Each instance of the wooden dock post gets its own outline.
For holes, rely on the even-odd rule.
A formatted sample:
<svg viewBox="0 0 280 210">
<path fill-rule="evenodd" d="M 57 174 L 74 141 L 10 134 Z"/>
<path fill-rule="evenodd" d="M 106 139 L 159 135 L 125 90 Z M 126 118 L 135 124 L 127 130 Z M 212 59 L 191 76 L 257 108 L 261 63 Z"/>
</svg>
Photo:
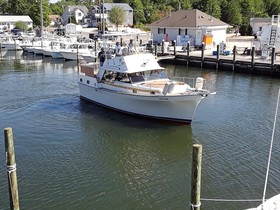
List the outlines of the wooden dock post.
<svg viewBox="0 0 280 210">
<path fill-rule="evenodd" d="M 217 48 L 217 53 L 216 57 L 217 55 L 216 60 L 217 58 L 216 65 L 216 71 L 219 67 L 219 63 L 220 55 L 220 46 L 218 43 Z"/>
<path fill-rule="evenodd" d="M 236 60 L 236 54 L 237 52 L 236 47 L 234 44 L 233 53 L 233 63 L 232 70 L 234 71 L 235 70 Z"/>
<path fill-rule="evenodd" d="M 0 40 L 0 49 L 1 57 L 1 61 L 3 59 L 2 48 L 2 42 Z"/>
<path fill-rule="evenodd" d="M 204 42 L 202 42 L 202 46 L 201 57 L 201 67 L 203 67 L 204 61 L 204 56 L 205 46 Z"/>
<path fill-rule="evenodd" d="M 77 69 L 78 75 L 80 73 L 79 70 L 79 45 L 77 45 Z"/>
<path fill-rule="evenodd" d="M 255 47 L 253 44 L 251 54 L 251 70 L 254 70 L 255 58 Z"/>
<path fill-rule="evenodd" d="M 95 56 L 97 56 L 97 40 L 94 41 L 94 46 Z"/>
<path fill-rule="evenodd" d="M 157 44 L 154 45 L 155 49 L 154 55 L 157 56 Z"/>
<path fill-rule="evenodd" d="M 202 145 L 198 144 L 194 144 L 193 146 L 192 163 L 192 175 L 191 194 L 191 210 L 200 210 L 201 203 L 200 200 L 200 196 L 201 178 L 201 174 L 202 156 Z"/>
<path fill-rule="evenodd" d="M 4 131 L 5 145 L 6 159 L 6 163 L 8 179 L 9 190 L 10 204 L 10 209 L 13 210 L 19 210 L 19 203 L 18 188 L 16 170 L 16 164 L 15 157 L 14 146 L 13 137 L 12 128 L 5 128 Z"/>
<path fill-rule="evenodd" d="M 141 47 L 143 43 L 142 39 L 141 38 L 139 44 L 140 46 Z M 138 40 L 137 39 L 137 41 L 138 41 Z"/>
<path fill-rule="evenodd" d="M 164 54 L 164 40 L 162 40 L 162 57 Z"/>
<path fill-rule="evenodd" d="M 174 51 L 174 56 L 176 56 L 176 40 L 173 41 Z"/>
<path fill-rule="evenodd" d="M 121 36 L 120 41 L 120 46 L 123 46 L 123 38 Z"/>
<path fill-rule="evenodd" d="M 274 70 L 275 56 L 275 47 L 274 45 L 272 49 L 271 60 L 271 72 L 275 71 Z"/>
<path fill-rule="evenodd" d="M 188 40 L 187 45 L 187 67 L 189 63 L 190 53 L 190 43 Z"/>
</svg>

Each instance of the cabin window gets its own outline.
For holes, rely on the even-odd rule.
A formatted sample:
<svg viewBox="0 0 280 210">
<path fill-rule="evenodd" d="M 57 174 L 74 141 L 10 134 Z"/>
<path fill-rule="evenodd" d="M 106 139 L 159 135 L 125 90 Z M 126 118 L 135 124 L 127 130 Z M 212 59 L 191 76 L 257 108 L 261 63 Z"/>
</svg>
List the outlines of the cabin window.
<svg viewBox="0 0 280 210">
<path fill-rule="evenodd" d="M 259 31 L 262 31 L 262 27 L 259 27 Z"/>
<path fill-rule="evenodd" d="M 78 15 L 79 17 L 83 15 L 79 12 Z"/>
<path fill-rule="evenodd" d="M 188 29 L 185 29 L 185 34 L 183 35 L 188 35 Z"/>
<path fill-rule="evenodd" d="M 84 79 L 80 78 L 80 82 L 83 82 L 83 80 Z"/>
<path fill-rule="evenodd" d="M 130 78 L 132 83 L 136 83 L 145 81 L 144 77 L 141 75 L 134 74 L 130 75 Z"/>
<path fill-rule="evenodd" d="M 158 28 L 158 34 L 165 34 L 165 28 Z"/>
<path fill-rule="evenodd" d="M 91 81 L 87 80 L 87 84 L 90 84 L 90 82 Z"/>
</svg>

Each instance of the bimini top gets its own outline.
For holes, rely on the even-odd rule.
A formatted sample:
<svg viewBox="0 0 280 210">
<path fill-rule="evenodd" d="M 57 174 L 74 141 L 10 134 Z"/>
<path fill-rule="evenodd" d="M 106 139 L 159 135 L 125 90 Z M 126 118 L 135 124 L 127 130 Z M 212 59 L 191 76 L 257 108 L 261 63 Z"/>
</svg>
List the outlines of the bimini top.
<svg viewBox="0 0 280 210">
<path fill-rule="evenodd" d="M 103 66 L 99 68 L 105 70 L 110 70 L 125 73 L 134 73 L 139 72 L 152 70 L 163 69 L 158 63 L 154 56 L 154 55 L 148 53 L 145 53 L 141 54 L 136 54 L 124 56 L 120 56 L 120 57 L 117 56 L 111 59 L 106 59 L 106 60 L 103 65 Z"/>
</svg>

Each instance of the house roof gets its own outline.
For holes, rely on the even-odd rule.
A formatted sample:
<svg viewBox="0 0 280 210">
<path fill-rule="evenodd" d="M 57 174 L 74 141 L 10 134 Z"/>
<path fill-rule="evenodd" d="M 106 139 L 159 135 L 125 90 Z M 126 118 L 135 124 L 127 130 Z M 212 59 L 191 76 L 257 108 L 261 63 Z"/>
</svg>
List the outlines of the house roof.
<svg viewBox="0 0 280 210">
<path fill-rule="evenodd" d="M 160 19 L 154 22 L 149 25 L 151 27 L 193 27 L 193 28 L 209 26 L 222 26 L 226 27 L 230 26 L 226 23 L 207 14 L 197 9 L 192 9 L 194 10 L 179 10 L 175 12 L 170 13 L 170 15 Z"/>
<path fill-rule="evenodd" d="M 28 16 L 14 15 L 16 16 L 4 15 L 0 15 L 0 22 L 15 22 L 19 21 L 28 22 L 33 22 L 31 18 Z"/>
<path fill-rule="evenodd" d="M 124 3 L 105 3 L 103 4 L 105 9 L 108 10 L 110 10 L 114 7 L 119 7 L 126 11 L 132 10 L 133 12 L 133 10 L 128 4 Z M 95 10 L 99 9 L 99 6 L 94 6 L 94 9 L 97 9 Z"/>
<path fill-rule="evenodd" d="M 250 22 L 259 23 L 271 23 L 272 21 L 272 19 L 270 18 L 252 18 L 251 17 Z"/>
<path fill-rule="evenodd" d="M 86 6 L 75 5 L 73 6 L 67 6 L 65 10 L 69 10 L 68 11 L 70 10 L 71 12 L 76 10 L 79 9 L 86 14 L 88 13 L 88 10 Z"/>
</svg>

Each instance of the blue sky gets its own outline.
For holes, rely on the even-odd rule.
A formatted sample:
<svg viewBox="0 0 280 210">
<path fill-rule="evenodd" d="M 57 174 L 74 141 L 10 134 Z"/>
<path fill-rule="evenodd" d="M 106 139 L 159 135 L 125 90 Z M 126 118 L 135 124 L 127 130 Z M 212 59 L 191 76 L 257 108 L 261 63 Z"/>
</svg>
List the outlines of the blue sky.
<svg viewBox="0 0 280 210">
<path fill-rule="evenodd" d="M 49 0 L 50 3 L 55 3 L 59 1 L 60 0 Z"/>
</svg>

